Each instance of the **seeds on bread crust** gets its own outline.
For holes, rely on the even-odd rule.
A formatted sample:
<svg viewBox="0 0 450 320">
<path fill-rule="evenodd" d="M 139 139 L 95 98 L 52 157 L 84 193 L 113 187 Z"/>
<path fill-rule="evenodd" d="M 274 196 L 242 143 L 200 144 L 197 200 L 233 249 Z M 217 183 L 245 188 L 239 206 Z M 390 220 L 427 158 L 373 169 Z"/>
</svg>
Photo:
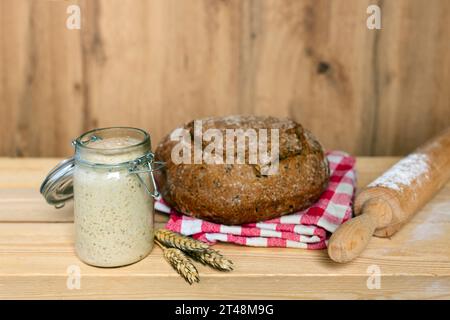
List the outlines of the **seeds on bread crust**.
<svg viewBox="0 0 450 320">
<path fill-rule="evenodd" d="M 299 124 L 289 119 L 279 119 L 272 117 L 242 116 L 209 118 L 203 120 L 203 130 L 214 128 L 221 130 L 240 128 L 269 129 L 279 129 L 279 152 L 280 158 L 278 174 L 266 176 L 261 175 L 259 165 L 247 164 L 176 164 L 171 161 L 171 150 L 179 141 L 171 141 L 169 135 L 162 140 L 155 151 L 157 160 L 166 162 L 166 168 L 161 172 L 156 172 L 156 178 L 161 193 L 165 201 L 176 210 L 182 213 L 217 223 L 235 225 L 261 221 L 302 210 L 316 202 L 328 184 L 329 168 L 323 149 L 313 135 Z M 193 127 L 193 121 L 183 127 L 189 130 Z"/>
</svg>

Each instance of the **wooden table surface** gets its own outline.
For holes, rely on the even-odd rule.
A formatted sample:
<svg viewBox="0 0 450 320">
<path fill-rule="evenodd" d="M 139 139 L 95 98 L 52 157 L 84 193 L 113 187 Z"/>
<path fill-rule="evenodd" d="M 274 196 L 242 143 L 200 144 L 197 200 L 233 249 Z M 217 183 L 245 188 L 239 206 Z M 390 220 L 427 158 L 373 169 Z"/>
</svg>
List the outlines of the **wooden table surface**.
<svg viewBox="0 0 450 320">
<path fill-rule="evenodd" d="M 329 259 L 325 250 L 310 251 L 300 249 L 254 248 L 223 244 L 215 246 L 234 261 L 236 268 L 232 273 L 221 273 L 200 265 L 201 283 L 190 286 L 179 277 L 164 260 L 160 249 L 156 247 L 150 255 L 142 261 L 127 267 L 107 269 L 88 266 L 79 261 L 74 253 L 72 204 L 68 203 L 65 208 L 57 210 L 47 204 L 38 192 L 39 185 L 46 174 L 60 159 L 20 159 L 0 158 L 0 299 L 17 298 L 54 298 L 59 299 L 82 298 L 143 298 L 162 299 L 167 298 L 188 299 L 235 298 L 240 299 L 349 298 L 450 298 L 450 184 L 446 185 L 440 193 L 398 233 L 390 239 L 373 238 L 367 250 L 357 260 L 345 265 L 339 265 Z M 395 162 L 398 158 L 357 158 L 358 186 L 365 185 Z M 81 276 L 79 289 L 67 286 L 72 271 L 79 269 Z M 378 269 L 382 273 L 378 287 L 374 274 Z M 158 225 L 162 225 L 166 217 L 157 214 Z"/>
</svg>

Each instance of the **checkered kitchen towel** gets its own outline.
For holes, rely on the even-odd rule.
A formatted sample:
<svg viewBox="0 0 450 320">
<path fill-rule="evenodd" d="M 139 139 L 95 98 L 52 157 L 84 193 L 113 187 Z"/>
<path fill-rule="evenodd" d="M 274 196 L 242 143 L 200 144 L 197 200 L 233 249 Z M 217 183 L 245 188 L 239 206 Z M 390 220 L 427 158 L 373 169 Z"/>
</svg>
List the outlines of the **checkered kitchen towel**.
<svg viewBox="0 0 450 320">
<path fill-rule="evenodd" d="M 326 153 L 329 161 L 331 175 L 328 187 L 316 203 L 306 210 L 266 221 L 238 226 L 230 226 L 218 224 L 180 214 L 166 205 L 163 200 L 158 200 L 154 206 L 158 210 L 170 214 L 170 218 L 166 226 L 167 229 L 207 242 L 213 243 L 217 241 L 236 243 L 241 245 L 267 247 L 289 247 L 313 249 L 321 249 L 326 248 L 329 235 L 336 230 L 339 225 L 352 217 L 352 202 L 355 190 L 355 184 L 356 180 L 354 168 L 355 162 L 354 158 L 342 152 L 334 151 Z"/>
</svg>

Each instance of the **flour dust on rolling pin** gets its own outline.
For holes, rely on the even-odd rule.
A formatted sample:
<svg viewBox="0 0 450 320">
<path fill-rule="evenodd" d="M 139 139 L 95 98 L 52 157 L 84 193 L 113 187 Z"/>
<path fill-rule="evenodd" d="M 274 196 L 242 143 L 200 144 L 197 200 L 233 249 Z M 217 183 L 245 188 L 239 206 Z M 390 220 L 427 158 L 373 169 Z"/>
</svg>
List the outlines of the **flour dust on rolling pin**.
<svg viewBox="0 0 450 320">
<path fill-rule="evenodd" d="M 420 185 L 424 180 L 429 179 L 429 159 L 426 154 L 418 153 L 412 153 L 397 163 L 381 176 L 369 184 L 368 187 L 383 187 L 394 190 L 401 193 L 407 188 L 411 186 L 413 182 L 415 182 Z M 414 193 L 412 197 L 416 197 Z"/>
<path fill-rule="evenodd" d="M 401 228 L 401 226 L 426 204 L 443 186 L 450 178 L 450 128 L 448 128 L 440 134 L 433 138 L 396 164 L 362 190 L 355 201 L 355 215 L 359 215 L 363 213 L 363 207 L 368 201 L 380 203 L 384 204 L 383 216 L 390 221 L 385 221 L 384 226 L 379 225 L 375 232 L 375 236 L 388 237 L 392 235 Z M 382 216 L 381 211 L 378 217 Z"/>
<path fill-rule="evenodd" d="M 430 140 L 411 154 L 400 161 L 371 183 L 360 191 L 354 202 L 354 211 L 355 217 L 341 225 L 332 235 L 329 241 L 328 250 L 329 255 L 334 261 L 342 263 L 351 261 L 360 255 L 367 246 L 372 236 L 389 237 L 396 233 L 418 211 L 439 192 L 442 187 L 450 178 L 450 126 L 440 134 Z"/>
</svg>

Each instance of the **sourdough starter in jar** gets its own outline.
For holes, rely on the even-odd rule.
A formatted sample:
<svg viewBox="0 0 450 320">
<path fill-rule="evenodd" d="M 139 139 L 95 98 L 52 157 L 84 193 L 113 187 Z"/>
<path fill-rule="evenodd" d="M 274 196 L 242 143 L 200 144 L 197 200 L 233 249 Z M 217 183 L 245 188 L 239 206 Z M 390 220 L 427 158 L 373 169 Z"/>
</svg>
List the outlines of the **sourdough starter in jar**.
<svg viewBox="0 0 450 320">
<path fill-rule="evenodd" d="M 148 150 L 143 147 L 132 147 L 142 144 L 142 140 L 126 136 L 123 137 L 106 137 L 100 140 L 89 142 L 87 150 L 79 155 L 80 160 L 76 159 L 74 174 L 74 199 L 76 238 L 75 245 L 77 254 L 81 260 L 92 265 L 104 267 L 112 267 L 130 264 L 143 258 L 151 251 L 153 244 L 153 200 L 137 176 L 128 172 L 128 165 L 110 166 L 131 161 L 144 155 Z M 150 182 L 148 174 L 140 174 L 148 186 Z M 101 166 L 91 166 L 92 162 Z M 123 152 L 119 151 L 123 148 Z"/>
</svg>

